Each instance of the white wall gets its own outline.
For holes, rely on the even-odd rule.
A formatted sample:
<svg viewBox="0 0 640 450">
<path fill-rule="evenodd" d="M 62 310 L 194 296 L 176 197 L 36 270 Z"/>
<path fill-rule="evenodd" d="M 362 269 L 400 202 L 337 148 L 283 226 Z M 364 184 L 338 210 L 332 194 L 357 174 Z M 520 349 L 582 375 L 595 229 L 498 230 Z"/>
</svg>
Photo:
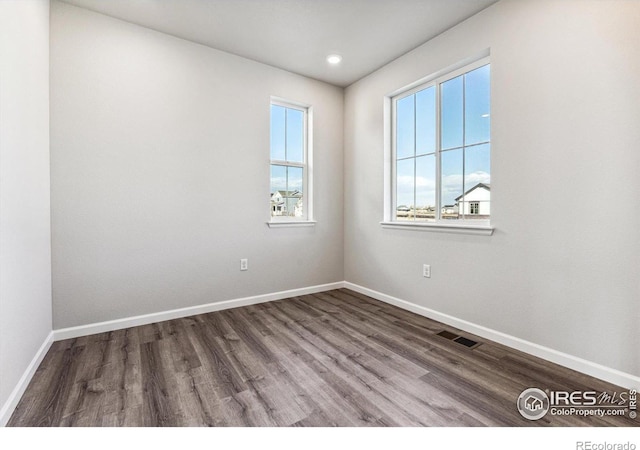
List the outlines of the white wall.
<svg viewBox="0 0 640 450">
<path fill-rule="evenodd" d="M 640 376 L 640 209 L 626 207 L 637 202 L 640 180 L 640 2 L 558 1 L 502 1 L 346 89 L 345 101 L 345 280 L 599 364 Z M 492 237 L 381 229 L 383 215 L 383 96 L 412 82 L 483 51 L 491 48 L 492 78 L 492 221 L 497 229 Z M 421 276 L 422 263 L 432 264 L 432 279 Z M 451 282 L 466 273 L 465 284 Z"/>
<path fill-rule="evenodd" d="M 51 148 L 54 329 L 62 328 L 343 280 L 343 90 L 332 86 L 65 4 L 53 1 L 51 27 Z M 315 228 L 269 229 L 269 104 L 271 95 L 313 105 L 314 127 Z M 239 272 L 239 258 L 249 258 L 249 272 Z"/>
<path fill-rule="evenodd" d="M 11 396 L 30 363 L 51 332 L 52 325 L 49 176 L 49 2 L 45 0 L 2 0 L 0 4 L 0 412 L 0 423 L 7 419 L 16 398 Z"/>
</svg>

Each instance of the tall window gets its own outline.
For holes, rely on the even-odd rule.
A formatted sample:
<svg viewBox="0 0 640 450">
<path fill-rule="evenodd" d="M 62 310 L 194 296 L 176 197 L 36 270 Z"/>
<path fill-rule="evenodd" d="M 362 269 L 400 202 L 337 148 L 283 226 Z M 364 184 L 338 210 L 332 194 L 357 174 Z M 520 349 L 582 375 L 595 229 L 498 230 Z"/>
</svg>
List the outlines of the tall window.
<svg viewBox="0 0 640 450">
<path fill-rule="evenodd" d="M 392 219 L 396 221 L 429 222 L 460 221 L 488 222 L 490 213 L 490 65 L 484 60 L 428 82 L 392 98 L 393 142 L 392 150 L 393 184 Z"/>
<path fill-rule="evenodd" d="M 308 173 L 308 108 L 294 105 L 284 102 L 272 100 L 271 104 L 270 177 L 270 200 L 271 220 L 298 221 L 310 220 L 307 191 L 309 186 Z"/>
</svg>

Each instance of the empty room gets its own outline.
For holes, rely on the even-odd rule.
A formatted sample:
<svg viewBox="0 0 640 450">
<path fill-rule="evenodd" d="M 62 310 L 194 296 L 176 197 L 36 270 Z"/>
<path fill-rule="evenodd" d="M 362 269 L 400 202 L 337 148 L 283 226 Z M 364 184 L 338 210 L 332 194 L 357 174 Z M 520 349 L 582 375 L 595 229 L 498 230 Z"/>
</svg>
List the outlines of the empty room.
<svg viewBox="0 0 640 450">
<path fill-rule="evenodd" d="M 380 427 L 607 428 L 622 433 L 638 428 L 636 392 L 640 387 L 640 213 L 640 2 L 623 0 L 0 0 L 0 425 L 4 427 Z"/>
</svg>

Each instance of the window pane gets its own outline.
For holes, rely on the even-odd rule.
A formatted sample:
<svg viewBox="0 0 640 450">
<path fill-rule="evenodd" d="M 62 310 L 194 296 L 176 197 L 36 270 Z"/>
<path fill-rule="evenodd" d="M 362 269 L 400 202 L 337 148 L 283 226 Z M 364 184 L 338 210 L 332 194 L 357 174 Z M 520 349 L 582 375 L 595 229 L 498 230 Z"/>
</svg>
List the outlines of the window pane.
<svg viewBox="0 0 640 450">
<path fill-rule="evenodd" d="M 463 193 L 463 149 L 457 149 L 444 152 L 441 155 L 441 197 L 442 219 L 458 219 L 458 207 L 457 200 Z"/>
<path fill-rule="evenodd" d="M 286 166 L 271 165 L 271 180 L 270 197 L 271 217 L 284 215 L 285 205 L 284 197 L 286 193 Z"/>
<path fill-rule="evenodd" d="M 277 165 L 271 165 L 271 193 L 274 193 L 276 191 L 286 191 L 286 167 Z"/>
<path fill-rule="evenodd" d="M 415 178 L 414 165 L 415 161 L 414 157 L 409 159 L 397 161 L 396 182 L 396 196 L 396 216 L 398 220 L 413 220 L 414 212 L 414 184 Z"/>
<path fill-rule="evenodd" d="M 428 220 L 435 219 L 436 194 L 435 191 L 436 182 L 435 177 L 436 173 L 435 162 L 435 155 L 429 155 L 416 158 L 416 176 L 415 180 L 416 190 L 416 205 L 415 214 L 416 220 Z"/>
<path fill-rule="evenodd" d="M 431 153 L 435 152 L 436 136 L 436 131 L 435 86 L 416 93 L 416 155 Z"/>
<path fill-rule="evenodd" d="M 288 216 L 303 217 L 302 201 L 303 187 L 303 169 L 298 167 L 287 167 L 288 178 L 288 182 L 286 198 L 286 211 Z"/>
<path fill-rule="evenodd" d="M 288 191 L 296 192 L 295 191 L 302 193 L 303 189 L 303 169 L 300 167 L 287 167 L 288 175 L 288 183 L 287 187 Z"/>
<path fill-rule="evenodd" d="M 490 215 L 490 145 L 486 144 L 467 148 L 465 149 L 465 188 L 467 193 L 464 198 L 464 208 L 461 208 L 461 213 L 465 215 L 464 219 L 488 219 Z"/>
<path fill-rule="evenodd" d="M 415 116 L 414 105 L 415 95 L 411 95 L 397 101 L 396 106 L 397 110 L 396 113 L 397 118 L 396 125 L 396 158 L 402 158 L 414 155 L 414 144 Z"/>
<path fill-rule="evenodd" d="M 465 145 L 468 145 L 481 142 L 488 142 L 490 138 L 490 66 L 486 65 L 468 73 L 465 76 Z"/>
<path fill-rule="evenodd" d="M 463 146 L 463 77 L 460 76 L 441 84 L 441 139 L 442 149 L 458 147 Z"/>
<path fill-rule="evenodd" d="M 270 143 L 271 155 L 271 159 L 285 161 L 285 108 L 277 105 L 271 105 L 271 128 L 270 133 L 271 139 Z"/>
<path fill-rule="evenodd" d="M 490 144 L 484 144 L 466 148 L 465 153 L 465 186 L 467 190 L 479 183 L 490 184 Z"/>
<path fill-rule="evenodd" d="M 286 160 L 292 162 L 296 162 L 303 163 L 304 136 L 304 113 L 299 110 L 287 108 L 286 113 Z"/>
</svg>

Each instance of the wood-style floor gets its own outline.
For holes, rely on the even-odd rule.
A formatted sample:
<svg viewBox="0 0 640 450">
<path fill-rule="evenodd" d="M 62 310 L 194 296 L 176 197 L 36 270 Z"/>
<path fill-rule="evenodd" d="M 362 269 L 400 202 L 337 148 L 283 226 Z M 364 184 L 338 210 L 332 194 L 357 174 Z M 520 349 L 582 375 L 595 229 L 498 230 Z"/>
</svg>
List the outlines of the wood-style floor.
<svg viewBox="0 0 640 450">
<path fill-rule="evenodd" d="M 10 421 L 9 426 L 550 426 L 635 426 L 639 423 L 626 417 L 569 417 L 547 416 L 537 421 L 526 421 L 516 410 L 517 397 L 525 389 L 623 391 L 615 386 L 482 339 L 345 289 L 190 317 L 79 338 L 55 342 L 36 373 Z M 444 330 L 480 341 L 480 345 L 471 349 L 436 334 Z"/>
</svg>

